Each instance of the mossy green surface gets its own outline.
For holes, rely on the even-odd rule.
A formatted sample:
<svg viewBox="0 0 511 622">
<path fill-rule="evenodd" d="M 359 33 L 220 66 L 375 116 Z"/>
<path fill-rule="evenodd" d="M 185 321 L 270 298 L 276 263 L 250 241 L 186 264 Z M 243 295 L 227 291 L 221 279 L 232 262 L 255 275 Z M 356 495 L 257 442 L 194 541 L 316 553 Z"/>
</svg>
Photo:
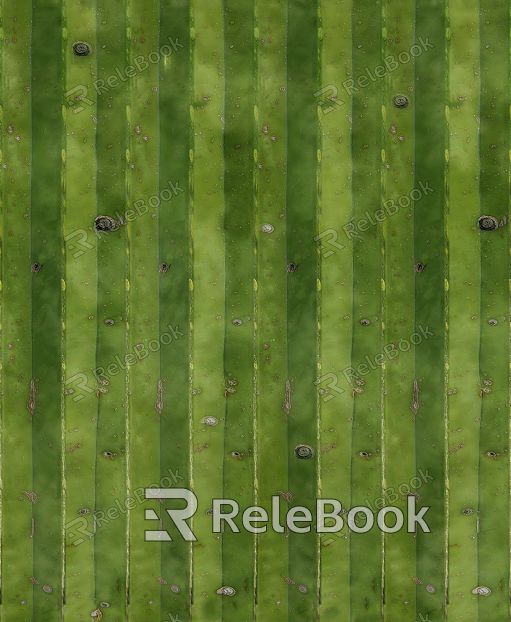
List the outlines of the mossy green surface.
<svg viewBox="0 0 511 622">
<path fill-rule="evenodd" d="M 0 620 L 7 622 L 67 621 L 164 622 L 501 622 L 509 618 L 509 66 L 509 6 L 501 0 L 140 0 L 1 0 L 1 415 Z M 283 510 L 300 504 L 314 511 L 316 497 L 340 499 L 345 514 L 353 506 L 406 506 L 410 494 L 428 510 L 429 533 L 353 533 L 249 533 L 245 531 L 213 533 L 210 512 L 213 498 L 234 498 L 242 509 L 255 504 L 270 510 L 275 495 Z M 198 541 L 184 542 L 165 512 L 175 501 L 143 501 L 144 487 L 193 488 L 200 505 L 190 523 Z M 98 234 L 93 223 L 98 215 L 115 218 L 115 230 Z M 172 541 L 145 542 L 145 530 L 168 530 Z M 477 223 L 481 214 L 497 217 L 499 229 L 482 232 Z M 301 443 L 312 447 L 312 459 L 299 460 L 294 450 Z M 89 44 L 89 54 L 77 57 L 72 48 L 77 40 Z M 224 586 L 235 588 L 232 596 L 217 593 Z"/>
</svg>

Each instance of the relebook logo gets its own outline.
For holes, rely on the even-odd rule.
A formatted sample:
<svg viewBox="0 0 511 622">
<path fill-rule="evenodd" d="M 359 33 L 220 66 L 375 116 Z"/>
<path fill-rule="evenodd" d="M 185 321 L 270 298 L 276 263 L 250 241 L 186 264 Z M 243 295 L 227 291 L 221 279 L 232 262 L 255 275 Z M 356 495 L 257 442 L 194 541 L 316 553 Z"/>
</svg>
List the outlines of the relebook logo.
<svg viewBox="0 0 511 622">
<path fill-rule="evenodd" d="M 316 499 L 315 516 L 307 507 L 297 506 L 281 510 L 281 496 L 272 496 L 270 512 L 260 506 L 250 506 L 241 511 L 238 503 L 231 499 L 213 499 L 210 512 L 213 533 L 221 533 L 227 529 L 239 534 L 242 529 L 253 534 L 266 533 L 269 529 L 276 533 L 283 533 L 287 530 L 296 533 L 337 533 L 346 526 L 352 532 L 362 534 L 376 528 L 385 533 L 395 533 L 404 529 L 410 533 L 415 533 L 418 526 L 423 532 L 431 533 L 425 519 L 429 507 L 416 508 L 416 495 L 407 496 L 406 511 L 394 506 L 383 507 L 376 513 L 369 507 L 357 506 L 345 511 L 338 499 Z M 182 488 L 147 488 L 144 496 L 148 500 L 174 499 L 185 501 L 187 507 L 180 509 L 169 509 L 165 510 L 181 537 L 187 541 L 198 541 L 188 522 L 196 513 L 198 506 L 198 499 L 191 490 Z M 155 542 L 172 541 L 172 537 L 167 530 L 158 529 L 145 531 L 145 540 Z M 145 518 L 149 521 L 158 521 L 160 527 L 162 518 L 154 509 L 145 509 Z"/>
</svg>

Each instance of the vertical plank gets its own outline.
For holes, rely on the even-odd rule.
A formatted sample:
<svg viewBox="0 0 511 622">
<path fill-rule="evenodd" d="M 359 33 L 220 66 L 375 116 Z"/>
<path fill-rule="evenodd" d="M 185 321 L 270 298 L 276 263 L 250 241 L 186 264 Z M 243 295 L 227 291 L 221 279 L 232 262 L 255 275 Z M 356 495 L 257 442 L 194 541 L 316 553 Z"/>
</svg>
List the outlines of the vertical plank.
<svg viewBox="0 0 511 622">
<path fill-rule="evenodd" d="M 445 467 L 446 458 L 445 435 L 445 371 L 444 367 L 446 310 L 445 306 L 444 283 L 447 266 L 445 252 L 445 171 L 446 125 L 445 113 L 446 87 L 445 31 L 446 25 L 444 0 L 428 3 L 417 2 L 415 44 L 420 46 L 422 41 L 427 41 L 434 47 L 417 56 L 415 78 L 415 185 L 425 182 L 433 190 L 414 205 L 415 330 L 420 330 L 420 326 L 427 327 L 434 333 L 434 339 L 428 339 L 415 349 L 415 374 L 419 388 L 419 410 L 415 418 L 416 476 L 419 487 L 411 487 L 419 496 L 421 505 L 429 506 L 427 521 L 432 533 L 418 532 L 416 542 L 417 566 L 417 618 L 445 619 L 446 583 L 446 518 Z"/>
<path fill-rule="evenodd" d="M 161 402 L 159 406 L 160 428 L 160 474 L 162 483 L 171 482 L 171 486 L 190 488 L 190 441 L 189 426 L 190 394 L 189 390 L 190 314 L 191 245 L 189 221 L 190 217 L 189 157 L 191 144 L 189 107 L 191 102 L 190 15 L 189 3 L 181 0 L 163 0 L 160 4 L 160 50 L 169 45 L 171 53 L 161 60 L 159 65 L 160 81 L 159 104 L 160 164 L 159 180 L 161 201 L 159 209 L 159 271 L 160 340 L 165 339 L 160 351 Z M 171 543 L 162 545 L 161 575 L 164 582 L 161 589 L 161 619 L 171 620 L 173 616 L 184 622 L 190 621 L 191 595 L 191 544 L 180 538 Z M 179 338 L 169 342 L 168 335 L 172 329 L 179 333 Z"/>
<path fill-rule="evenodd" d="M 51 621 L 60 620 L 63 594 L 62 497 L 62 386 L 62 301 L 63 295 L 62 211 L 63 207 L 61 177 L 63 140 L 62 121 L 63 66 L 62 59 L 62 2 L 58 0 L 34 0 L 32 20 L 32 146 L 31 211 L 31 263 L 41 264 L 42 270 L 32 273 L 32 375 L 34 407 L 32 437 L 33 490 L 39 496 L 33 507 L 33 575 L 39 583 L 34 586 L 34 616 Z"/>
<path fill-rule="evenodd" d="M 30 42 L 32 23 L 32 7 L 29 1 L 14 3 L 3 1 L 2 6 L 2 110 L 1 198 L 2 216 L 1 234 L 2 276 L 2 419 L 1 444 L 2 470 L 1 561 L 1 599 L 0 618 L 7 619 L 32 620 L 33 590 L 27 578 L 33 575 L 32 503 L 23 491 L 33 491 L 32 442 L 32 416 L 27 407 L 32 376 L 32 352 L 31 303 L 32 283 L 30 246 L 31 234 L 30 226 L 31 118 L 31 79 Z"/>
<path fill-rule="evenodd" d="M 415 12 L 412 3 L 403 1 L 391 2 L 384 3 L 384 44 L 385 58 L 391 56 L 398 65 L 394 71 L 387 73 L 385 80 L 383 116 L 384 153 L 383 196 L 384 204 L 391 200 L 397 208 L 397 213 L 388 216 L 383 223 L 385 264 L 385 293 L 384 344 L 397 344 L 397 357 L 385 362 L 384 435 L 384 486 L 397 491 L 398 499 L 389 505 L 398 507 L 406 520 L 408 493 L 402 494 L 400 486 L 409 482 L 415 474 L 415 418 L 419 416 L 420 408 L 415 402 L 420 381 L 416 378 L 414 360 L 415 342 L 412 338 L 415 330 L 414 309 L 414 232 L 413 228 L 414 190 L 421 191 L 414 182 L 414 59 L 411 52 L 414 41 Z M 414 534 L 408 532 L 406 523 L 395 533 L 387 533 L 384 537 L 384 619 L 388 620 L 413 618 L 416 614 L 415 589 L 412 579 L 416 572 Z M 400 96 L 408 98 L 406 107 L 397 108 L 395 98 Z M 396 519 L 391 513 L 387 523 L 388 527 L 395 525 Z"/>
<path fill-rule="evenodd" d="M 96 510 L 100 518 L 94 540 L 95 586 L 96 603 L 109 603 L 108 615 L 126 617 L 126 514 L 117 510 L 116 499 L 123 509 L 126 495 L 126 379 L 122 363 L 126 345 L 127 310 L 126 281 L 126 223 L 128 212 L 125 206 L 126 190 L 126 158 L 127 140 L 126 123 L 127 79 L 124 73 L 127 62 L 126 37 L 126 2 L 122 0 L 109 1 L 97 0 L 97 78 L 98 82 L 96 151 L 97 155 L 97 216 L 107 216 L 119 223 L 117 230 L 99 234 L 98 241 L 97 347 L 96 364 L 99 386 L 97 405 L 96 470 Z"/>
<path fill-rule="evenodd" d="M 254 130 L 253 125 L 254 95 L 254 0 L 224 0 L 225 111 L 224 120 L 224 151 L 225 173 L 224 181 L 225 215 L 224 221 L 226 266 L 224 375 L 226 392 L 223 481 L 223 496 L 227 499 L 235 499 L 241 508 L 251 507 L 254 500 L 254 405 L 254 267 L 254 187 L 253 176 Z M 237 622 L 241 611 L 247 619 L 253 619 L 254 601 L 254 535 L 243 528 L 238 535 L 225 530 L 222 540 L 222 562 L 223 584 L 237 589 L 236 598 L 223 598 L 222 621 Z"/>
<path fill-rule="evenodd" d="M 193 207 L 191 217 L 191 232 L 193 247 L 193 307 L 192 388 L 193 402 L 192 437 L 193 446 L 192 469 L 193 489 L 199 500 L 199 509 L 193 520 L 193 526 L 198 542 L 193 544 L 193 592 L 192 619 L 198 622 L 222 618 L 222 596 L 216 597 L 216 590 L 222 587 L 222 548 L 221 535 L 212 532 L 211 519 L 207 512 L 211 498 L 222 498 L 225 421 L 224 337 L 225 331 L 225 248 L 224 219 L 225 215 L 223 142 L 225 81 L 223 4 L 222 0 L 214 0 L 207 4 L 193 0 L 193 62 L 194 86 L 191 112 L 194 141 L 192 154 L 193 164 Z M 219 425 L 209 426 L 203 421 L 208 416 L 216 417 Z"/>
<path fill-rule="evenodd" d="M 449 545 L 448 620 L 477 619 L 478 603 L 470 591 L 477 586 L 478 576 L 477 536 L 479 496 L 478 487 L 480 454 L 479 439 L 481 406 L 479 368 L 480 334 L 479 316 L 481 309 L 481 271 L 479 234 L 475 226 L 480 212 L 479 174 L 480 164 L 478 147 L 480 74 L 479 47 L 479 1 L 466 2 L 449 0 L 449 92 L 447 109 L 449 128 L 448 163 L 448 198 L 447 229 L 449 254 L 448 301 L 448 486 L 449 519 L 448 530 Z"/>
<path fill-rule="evenodd" d="M 257 503 L 270 512 L 272 496 L 289 492 L 288 467 L 288 421 L 292 413 L 293 398 L 289 391 L 287 364 L 286 292 L 286 224 L 282 208 L 286 200 L 287 135 L 286 130 L 286 37 L 287 3 L 275 3 L 271 0 L 256 0 L 257 86 L 255 115 L 257 143 L 256 162 L 256 180 L 257 294 L 257 398 L 256 414 L 257 442 L 256 446 L 257 470 L 256 493 Z M 284 536 L 269 529 L 257 537 L 256 619 L 262 622 L 268 619 L 283 622 L 288 620 L 288 587 L 283 577 L 288 577 L 288 543 Z"/>
<path fill-rule="evenodd" d="M 314 512 L 317 491 L 318 455 L 316 406 L 317 394 L 314 384 L 317 377 L 317 312 L 316 289 L 318 285 L 317 254 L 310 237 L 317 233 L 317 162 L 318 151 L 316 102 L 313 95 L 318 90 L 318 49 L 317 45 L 318 1 L 304 2 L 297 0 L 288 0 L 287 78 L 287 148 L 288 152 L 286 213 L 287 261 L 297 266 L 296 272 L 288 272 L 287 287 L 287 321 L 288 371 L 292 389 L 293 408 L 290 415 L 288 432 L 289 486 L 294 505 L 303 506 Z M 289 578 L 295 582 L 289 586 L 289 617 L 317 620 L 318 598 L 318 562 L 317 537 L 312 529 L 307 534 L 289 530 Z M 309 459 L 298 459 L 295 449 L 301 445 L 309 446 L 315 454 Z"/>
<path fill-rule="evenodd" d="M 383 416 L 381 400 L 382 373 L 380 365 L 368 371 L 366 357 L 371 358 L 382 352 L 382 245 L 381 228 L 373 225 L 366 231 L 359 231 L 359 223 L 369 214 L 375 223 L 374 214 L 381 206 L 381 122 L 382 80 L 370 81 L 365 87 L 353 90 L 353 112 L 352 145 L 353 171 L 352 184 L 353 220 L 347 234 L 353 239 L 353 263 L 352 360 L 351 369 L 344 374 L 348 390 L 354 395 L 351 463 L 351 507 L 372 505 L 382 494 L 381 420 Z M 374 529 L 364 534 L 350 533 L 351 619 L 355 622 L 375 622 L 382 619 L 382 567 L 381 534 Z M 382 37 L 381 4 L 363 1 L 353 5 L 352 19 L 353 37 L 353 74 L 347 88 L 352 88 L 368 67 L 373 69 L 381 64 L 381 43 Z"/>
<path fill-rule="evenodd" d="M 321 26 L 318 35 L 321 42 L 321 86 L 324 91 L 320 96 L 319 107 L 321 150 L 319 181 L 319 194 L 320 198 L 318 224 L 321 270 L 320 311 L 319 316 L 321 332 L 321 367 L 318 371 L 318 390 L 320 394 L 320 498 L 340 499 L 344 509 L 349 508 L 351 500 L 351 459 L 353 396 L 342 376 L 342 370 L 351 367 L 353 329 L 351 319 L 353 304 L 353 241 L 347 237 L 344 228 L 351 218 L 353 207 L 351 188 L 352 171 L 351 130 L 352 99 L 342 85 L 352 74 L 352 1 L 346 0 L 336 3 L 323 0 L 321 4 Z M 321 596 L 320 619 L 350 618 L 350 552 L 349 539 L 345 526 L 343 531 L 336 533 L 325 533 L 320 536 L 321 571 L 320 584 Z M 324 393 L 326 387 L 333 378 L 341 392 Z"/>
<path fill-rule="evenodd" d="M 503 226 L 496 231 L 480 232 L 481 256 L 481 336 L 479 362 L 481 401 L 479 485 L 478 585 L 492 589 L 491 597 L 479 597 L 479 619 L 490 620 L 505 619 L 509 614 L 509 412 L 509 226 Z M 491 4 L 485 0 L 480 1 L 480 133 L 479 137 L 480 177 L 480 215 L 494 215 L 503 224 L 508 217 L 509 187 L 509 102 L 502 85 L 509 80 L 509 34 L 510 30 L 509 7 L 506 3 Z"/>
<path fill-rule="evenodd" d="M 95 490 L 97 399 L 95 392 L 98 384 L 92 373 L 96 366 L 97 315 L 97 238 L 92 227 L 97 213 L 96 196 L 96 92 L 93 86 L 96 76 L 97 52 L 96 27 L 96 3 L 91 4 L 84 1 L 76 4 L 65 2 L 66 37 L 64 41 L 66 69 L 65 88 L 65 119 L 66 133 L 65 156 L 65 208 L 64 219 L 66 304 L 65 309 L 65 535 L 65 599 L 63 617 L 65 621 L 85 620 L 96 607 L 94 560 L 94 543 L 96 499 Z M 87 56 L 76 56 L 72 51 L 75 42 L 85 42 L 90 45 L 91 53 Z"/>
<path fill-rule="evenodd" d="M 151 485 L 157 485 L 160 478 L 160 418 L 155 408 L 158 395 L 158 382 L 160 378 L 160 340 L 159 293 L 158 208 L 153 197 L 158 197 L 159 181 L 158 93 L 159 25 L 159 5 L 157 1 L 130 0 L 128 6 L 129 64 L 140 69 L 131 77 L 128 114 L 129 148 L 128 204 L 133 213 L 127 225 L 129 274 L 128 289 L 129 354 L 136 359 L 129 368 L 128 386 L 129 414 L 128 466 L 129 490 L 134 494 Z M 145 510 L 151 509 L 159 515 L 161 523 L 165 520 L 160 514 L 160 502 L 152 501 L 131 509 L 129 523 L 128 620 L 161 619 L 161 592 L 159 579 L 161 571 L 161 548 L 168 543 L 144 542 L 144 531 L 160 528 L 145 519 Z"/>
</svg>

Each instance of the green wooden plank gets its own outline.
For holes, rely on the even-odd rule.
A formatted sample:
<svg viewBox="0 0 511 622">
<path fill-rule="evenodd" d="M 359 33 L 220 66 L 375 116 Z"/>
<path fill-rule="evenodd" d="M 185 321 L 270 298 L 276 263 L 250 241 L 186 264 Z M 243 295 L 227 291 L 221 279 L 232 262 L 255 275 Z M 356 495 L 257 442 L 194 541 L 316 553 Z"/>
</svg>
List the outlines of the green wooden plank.
<svg viewBox="0 0 511 622">
<path fill-rule="evenodd" d="M 353 273 L 353 241 L 346 237 L 343 227 L 351 218 L 353 209 L 351 187 L 352 164 L 351 145 L 351 98 L 341 86 L 352 75 L 352 0 L 344 0 L 339 6 L 324 0 L 321 3 L 321 85 L 326 91 L 319 96 L 321 141 L 320 184 L 320 198 L 318 226 L 321 261 L 321 284 L 320 303 L 321 367 L 318 373 L 318 389 L 322 392 L 331 380 L 330 374 L 339 377 L 334 381 L 342 389 L 342 393 L 322 394 L 319 404 L 321 421 L 320 438 L 320 498 L 340 499 L 345 509 L 350 507 L 351 495 L 350 485 L 353 395 L 343 383 L 342 370 L 351 366 L 352 345 Z M 320 618 L 325 620 L 343 618 L 350 620 L 350 551 L 349 540 L 345 528 L 342 532 L 321 534 L 320 538 L 321 572 L 320 583 L 321 595 Z M 333 101 L 327 99 L 330 95 L 338 98 Z M 338 249 L 331 241 L 344 247 Z"/>
<path fill-rule="evenodd" d="M 64 220 L 66 301 L 65 306 L 65 456 L 64 460 L 65 478 L 65 600 L 62 614 L 64 620 L 87 620 L 96 607 L 94 572 L 94 535 L 96 440 L 96 382 L 92 373 L 96 366 L 97 260 L 97 239 L 92 228 L 96 214 L 96 128 L 93 118 L 96 114 L 96 99 L 93 83 L 96 77 L 97 48 L 96 41 L 96 5 L 84 2 L 74 4 L 65 4 L 65 23 L 66 27 L 65 50 L 66 75 L 65 80 L 65 122 L 66 132 L 65 155 L 65 203 Z M 78 41 L 86 42 L 91 46 L 92 54 L 80 58 L 73 53 L 73 44 Z"/>
<path fill-rule="evenodd" d="M 159 3 L 155 1 L 130 0 L 128 7 L 129 49 L 129 65 L 141 68 L 131 78 L 128 116 L 129 150 L 128 204 L 137 214 L 127 223 L 129 264 L 129 346 L 128 351 L 138 359 L 130 366 L 128 382 L 129 408 L 128 470 L 129 490 L 133 492 L 158 483 L 160 479 L 160 417 L 156 409 L 160 376 L 160 324 L 158 298 L 159 283 L 158 208 L 152 197 L 158 197 L 159 180 L 158 99 L 158 65 L 150 59 L 159 52 Z M 164 520 L 158 501 L 148 501 L 130 512 L 129 527 L 128 619 L 134 622 L 143 619 L 161 620 L 161 585 L 159 579 L 161 571 L 161 548 L 164 544 L 144 541 L 144 531 L 158 529 Z M 145 521 L 145 509 L 153 509 L 160 517 L 160 522 Z"/>
<path fill-rule="evenodd" d="M 419 2 L 416 6 L 416 41 L 429 40 L 434 47 L 417 57 L 415 76 L 415 181 L 426 181 L 434 191 L 416 203 L 414 208 L 415 282 L 415 328 L 428 327 L 436 336 L 420 344 L 415 353 L 415 373 L 420 391 L 419 398 L 420 406 L 415 420 L 416 476 L 421 484 L 417 491 L 421 504 L 430 507 L 427 517 L 431 533 L 418 532 L 416 542 L 417 568 L 417 615 L 436 620 L 445 620 L 446 553 L 445 462 L 445 372 L 444 368 L 445 336 L 445 307 L 444 284 L 447 266 L 444 249 L 445 242 L 445 117 L 446 83 L 445 48 L 445 3 L 441 0 L 430 3 Z"/>
<path fill-rule="evenodd" d="M 107 615 L 126 616 L 126 514 L 110 512 L 118 498 L 122 507 L 126 492 L 126 379 L 124 371 L 118 361 L 125 351 L 127 315 L 126 278 L 126 227 L 121 225 L 118 230 L 101 234 L 98 243 L 97 351 L 96 360 L 101 386 L 97 402 L 96 470 L 96 511 L 108 519 L 98 529 L 94 539 L 95 591 L 97 603 L 105 602 L 111 605 Z M 127 219 L 126 198 L 126 156 L 127 140 L 126 123 L 127 81 L 117 81 L 117 72 L 122 72 L 126 64 L 126 4 L 125 0 L 107 1 L 99 0 L 97 4 L 97 78 L 98 82 L 96 151 L 97 155 L 97 204 L 98 216 L 108 216 L 118 221 Z"/>
<path fill-rule="evenodd" d="M 224 0 L 225 109 L 224 146 L 225 175 L 224 180 L 225 216 L 224 220 L 226 265 L 224 370 L 226 387 L 223 483 L 223 494 L 225 499 L 235 499 L 242 509 L 253 505 L 254 497 L 254 403 L 254 291 L 254 189 L 253 172 L 254 130 L 253 121 L 254 99 L 254 0 Z M 254 619 L 254 535 L 243 528 L 239 534 L 226 530 L 222 538 L 222 564 L 223 584 L 237 589 L 236 598 L 223 598 L 222 621 L 231 622 L 239 621 L 240 611 L 246 619 Z"/>
<path fill-rule="evenodd" d="M 496 232 L 481 232 L 481 337 L 479 361 L 480 385 L 482 390 L 479 472 L 478 586 L 491 587 L 491 597 L 479 597 L 479 619 L 491 622 L 508 618 L 509 611 L 509 447 L 509 229 L 506 225 Z M 479 153 L 481 172 L 480 185 L 481 215 L 496 215 L 500 221 L 508 217 L 509 187 L 509 106 L 502 86 L 509 78 L 509 7 L 504 3 L 495 5 L 483 0 L 480 4 L 480 52 L 481 72 Z"/>
<path fill-rule="evenodd" d="M 448 620 L 477 619 L 477 598 L 470 593 L 477 586 L 478 576 L 477 534 L 478 520 L 478 472 L 480 455 L 479 436 L 481 407 L 479 370 L 480 328 L 479 324 L 481 271 L 479 235 L 475 225 L 480 214 L 478 128 L 477 116 L 479 112 L 479 2 L 449 1 L 449 92 L 447 113 L 449 126 L 447 235 L 449 240 L 448 351 L 448 501 L 449 505 L 448 544 Z M 465 514 L 464 509 L 473 509 L 475 513 Z"/>
<path fill-rule="evenodd" d="M 189 350 L 190 295 L 189 284 L 191 276 L 190 254 L 191 250 L 189 220 L 189 154 L 191 142 L 189 122 L 189 109 L 191 93 L 190 26 L 189 5 L 179 0 L 166 0 L 160 3 L 160 49 L 174 41 L 176 47 L 168 58 L 160 63 L 159 131 L 160 135 L 160 192 L 162 196 L 159 218 L 159 249 L 160 277 L 159 288 L 160 312 L 160 338 L 169 332 L 169 325 L 182 333 L 179 339 L 161 348 L 160 361 L 163 403 L 160 415 L 160 472 L 162 484 L 170 478 L 172 486 L 190 488 L 189 387 Z M 171 615 L 185 622 L 190 619 L 191 595 L 191 544 L 179 538 L 171 544 L 162 545 L 161 575 L 164 582 L 161 589 L 162 619 L 172 620 Z M 166 273 L 163 264 L 170 266 Z"/>
<path fill-rule="evenodd" d="M 286 168 L 286 70 L 285 66 L 287 3 L 275 3 L 271 0 L 256 0 L 257 71 L 256 118 L 257 152 L 256 157 L 256 181 L 257 293 L 257 387 L 256 424 L 257 434 L 256 455 L 256 497 L 257 503 L 270 512 L 272 496 L 284 494 L 289 491 L 288 470 L 288 420 L 291 415 L 292 399 L 288 392 L 287 357 L 286 301 L 286 223 L 281 213 L 286 199 L 286 181 L 284 175 Z M 288 544 L 284 536 L 269 529 L 257 537 L 256 618 L 261 621 L 269 619 L 281 622 L 288 621 L 288 587 L 285 579 L 288 575 Z M 272 225 L 273 231 L 269 234 L 263 225 Z"/>
<path fill-rule="evenodd" d="M 317 494 L 317 470 L 318 458 L 316 404 L 317 392 L 314 383 L 317 377 L 317 316 L 316 293 L 318 277 L 316 248 L 311 243 L 311 235 L 317 234 L 317 113 L 314 95 L 318 88 L 318 51 L 317 42 L 318 10 L 317 1 L 305 2 L 290 0 L 288 4 L 287 77 L 287 190 L 286 209 L 287 261 L 297 265 L 296 272 L 288 272 L 287 287 L 287 321 L 288 371 L 291 384 L 293 405 L 290 413 L 288 430 L 289 490 L 293 497 L 293 505 L 304 506 L 314 513 Z M 318 599 L 318 539 L 313 529 L 308 533 L 289 532 L 289 578 L 295 582 L 289 586 L 289 618 L 317 619 Z M 311 460 L 297 459 L 294 448 L 303 444 L 312 447 L 315 454 Z"/>
<path fill-rule="evenodd" d="M 62 252 L 62 183 L 61 179 L 62 137 L 62 94 L 63 78 L 62 55 L 62 3 L 58 0 L 35 0 L 33 4 L 32 23 L 32 50 L 38 51 L 32 55 L 32 167 L 31 190 L 31 261 L 42 266 L 41 271 L 32 273 L 32 372 L 34 407 L 32 436 L 33 488 L 39 498 L 33 506 L 33 554 L 34 564 L 33 575 L 39 583 L 34 586 L 33 615 L 35 620 L 60 620 L 63 594 L 62 453 L 62 390 L 61 386 L 63 269 Z"/>
<path fill-rule="evenodd" d="M 198 622 L 222 618 L 222 597 L 215 592 L 222 587 L 222 546 L 220 536 L 212 532 L 211 517 L 207 512 L 211 505 L 211 498 L 222 498 L 225 419 L 224 339 L 225 327 L 225 288 L 224 191 L 223 132 L 225 81 L 224 79 L 223 4 L 220 0 L 214 0 L 206 5 L 194 0 L 192 5 L 193 69 L 193 103 L 191 109 L 191 120 L 194 139 L 192 157 L 193 207 L 191 217 L 191 235 L 193 243 L 193 311 L 192 382 L 193 410 L 191 423 L 193 444 L 192 473 L 193 489 L 199 501 L 198 511 L 192 521 L 193 529 L 198 541 L 193 544 L 193 592 L 192 619 Z M 218 426 L 208 426 L 203 421 L 209 416 L 217 418 Z"/>
<path fill-rule="evenodd" d="M 384 3 L 384 44 L 385 57 L 392 56 L 400 64 L 394 71 L 388 73 L 385 80 L 383 117 L 384 153 L 383 200 L 394 200 L 401 209 L 384 220 L 385 293 L 384 342 L 400 345 L 402 339 L 407 341 L 410 349 L 400 351 L 395 359 L 385 363 L 384 434 L 384 486 L 399 490 L 400 485 L 410 481 L 415 474 L 415 419 L 421 411 L 411 404 L 415 381 L 419 387 L 419 380 L 415 377 L 413 335 L 415 329 L 414 314 L 414 251 L 413 214 L 414 204 L 411 199 L 414 188 L 414 60 L 409 57 L 414 41 L 414 9 L 408 1 Z M 415 535 L 408 532 L 406 524 L 396 533 L 386 534 L 384 538 L 384 619 L 388 620 L 414 618 L 416 613 L 415 587 L 411 579 L 415 572 Z M 399 499 L 391 504 L 401 510 L 406 517 L 407 496 L 400 493 Z M 392 99 L 399 95 L 406 96 L 409 102 L 407 108 L 396 108 Z M 395 517 L 389 517 L 388 526 L 395 523 Z"/>
<path fill-rule="evenodd" d="M 1 7 L 2 15 L 2 125 L 1 187 L 2 221 L 1 227 L 2 249 L 2 418 L 1 442 L 2 468 L 1 563 L 1 598 L 0 617 L 5 620 L 14 619 L 26 622 L 32 619 L 33 601 L 33 589 L 27 578 L 33 575 L 32 504 L 25 492 L 33 492 L 32 443 L 32 416 L 27 408 L 32 374 L 31 295 L 32 283 L 30 247 L 31 232 L 28 216 L 30 208 L 31 116 L 29 39 L 32 25 L 31 2 L 3 2 Z M 27 206 L 20 213 L 20 205 Z"/>
<path fill-rule="evenodd" d="M 363 376 L 358 373 L 359 365 L 366 364 L 366 357 L 372 358 L 383 351 L 381 282 L 382 276 L 381 232 L 379 227 L 373 226 L 361 233 L 355 227 L 368 213 L 373 215 L 381 206 L 381 119 L 382 80 L 374 80 L 363 89 L 359 87 L 353 94 L 353 118 L 352 141 L 353 174 L 352 191 L 354 229 L 360 234 L 353 236 L 353 321 L 352 367 L 355 372 L 349 372 L 351 382 L 346 389 L 354 392 L 351 480 L 351 507 L 372 505 L 381 496 L 382 482 L 381 449 L 381 390 L 382 374 L 380 366 Z M 351 619 L 355 622 L 382 620 L 382 567 L 381 534 L 374 529 L 364 534 L 351 533 L 350 538 L 350 551 Z M 363 76 L 366 68 L 375 68 L 381 64 L 381 5 L 363 1 L 353 6 L 352 20 L 353 36 L 353 81 Z M 372 41 L 372 45 L 363 46 L 360 41 Z"/>
</svg>

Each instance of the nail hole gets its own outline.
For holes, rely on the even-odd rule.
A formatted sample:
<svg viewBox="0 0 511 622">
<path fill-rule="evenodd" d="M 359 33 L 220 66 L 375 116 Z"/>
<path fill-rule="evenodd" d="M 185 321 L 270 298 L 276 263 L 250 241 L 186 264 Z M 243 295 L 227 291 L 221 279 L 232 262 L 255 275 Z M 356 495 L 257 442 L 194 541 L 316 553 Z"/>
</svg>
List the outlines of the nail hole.
<svg viewBox="0 0 511 622">
<path fill-rule="evenodd" d="M 95 228 L 97 231 L 104 232 L 113 231 L 118 229 L 119 225 L 117 221 L 109 216 L 100 215 L 96 217 L 95 222 Z"/>
<path fill-rule="evenodd" d="M 407 97 L 403 95 L 395 95 L 393 99 L 393 103 L 396 108 L 405 108 L 409 105 L 409 101 Z"/>
<path fill-rule="evenodd" d="M 228 596 L 232 596 L 236 594 L 236 590 L 233 588 L 229 586 L 224 586 L 220 588 L 215 592 L 219 595 Z"/>
<path fill-rule="evenodd" d="M 495 217 L 491 216 L 482 216 L 478 219 L 478 223 L 480 230 L 485 231 L 489 231 L 497 229 L 499 225 L 498 221 Z"/>
<path fill-rule="evenodd" d="M 313 457 L 314 453 L 313 448 L 308 445 L 298 445 L 295 449 L 295 454 L 298 459 L 310 459 Z"/>
<path fill-rule="evenodd" d="M 370 324 L 370 321 L 371 320 L 363 318 L 365 319 L 361 319 L 360 322 L 361 325 L 366 326 Z"/>
<path fill-rule="evenodd" d="M 415 271 L 418 273 L 421 273 L 425 271 L 426 266 L 425 264 L 418 262 L 415 267 Z"/>
<path fill-rule="evenodd" d="M 217 425 L 218 422 L 216 418 L 212 416 L 207 416 L 202 419 L 202 423 L 203 423 L 208 426 L 213 426 Z"/>
<path fill-rule="evenodd" d="M 297 264 L 293 263 L 289 263 L 287 267 L 287 271 L 290 273 L 292 273 L 296 272 L 297 268 L 298 268 Z"/>
<path fill-rule="evenodd" d="M 91 50 L 90 46 L 87 42 L 78 41 L 73 44 L 73 51 L 75 55 L 80 56 L 86 56 L 90 54 Z"/>
<path fill-rule="evenodd" d="M 482 596 L 487 596 L 491 594 L 491 589 L 487 587 L 483 586 L 478 586 L 472 590 L 472 594 Z"/>
<path fill-rule="evenodd" d="M 34 273 L 36 273 L 40 272 L 43 266 L 42 265 L 42 264 L 35 262 L 37 263 L 33 263 L 31 267 L 31 271 Z"/>
</svg>

